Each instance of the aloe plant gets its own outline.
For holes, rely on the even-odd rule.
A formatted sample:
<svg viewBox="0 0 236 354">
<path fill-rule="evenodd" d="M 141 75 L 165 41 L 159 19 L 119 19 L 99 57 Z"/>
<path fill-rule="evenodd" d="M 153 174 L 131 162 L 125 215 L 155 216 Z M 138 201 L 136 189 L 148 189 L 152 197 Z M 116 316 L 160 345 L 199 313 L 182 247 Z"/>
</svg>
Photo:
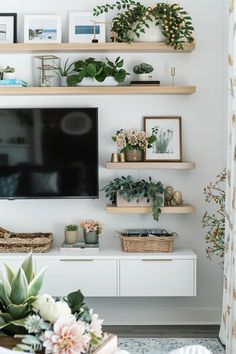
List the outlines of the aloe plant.
<svg viewBox="0 0 236 354">
<path fill-rule="evenodd" d="M 4 276 L 3 272 L 0 272 L 0 329 L 13 334 L 22 332 L 26 318 L 32 310 L 32 304 L 37 298 L 42 285 L 44 273 L 46 268 L 42 269 L 37 275 L 34 274 L 32 258 L 32 254 L 30 254 L 24 261 L 17 272 L 14 272 L 6 263 L 5 266 L 6 273 Z"/>
</svg>

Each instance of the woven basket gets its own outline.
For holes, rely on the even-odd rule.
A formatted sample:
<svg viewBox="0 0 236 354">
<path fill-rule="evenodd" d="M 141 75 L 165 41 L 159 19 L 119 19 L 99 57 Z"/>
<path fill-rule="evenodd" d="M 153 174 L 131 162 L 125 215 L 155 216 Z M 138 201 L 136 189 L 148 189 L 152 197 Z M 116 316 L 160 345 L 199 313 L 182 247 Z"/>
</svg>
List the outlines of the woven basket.
<svg viewBox="0 0 236 354">
<path fill-rule="evenodd" d="M 146 237 L 132 236 L 132 237 L 125 235 L 120 234 L 121 243 L 121 247 L 124 252 L 142 253 L 149 252 L 173 252 L 173 246 L 176 235 L 172 233 L 172 236 L 150 236 Z"/>
<path fill-rule="evenodd" d="M 12 252 L 17 253 L 40 252 L 48 252 L 52 246 L 53 240 L 53 233 L 14 233 L 8 230 L 6 230 L 0 227 L 0 253 L 7 253 Z"/>
</svg>

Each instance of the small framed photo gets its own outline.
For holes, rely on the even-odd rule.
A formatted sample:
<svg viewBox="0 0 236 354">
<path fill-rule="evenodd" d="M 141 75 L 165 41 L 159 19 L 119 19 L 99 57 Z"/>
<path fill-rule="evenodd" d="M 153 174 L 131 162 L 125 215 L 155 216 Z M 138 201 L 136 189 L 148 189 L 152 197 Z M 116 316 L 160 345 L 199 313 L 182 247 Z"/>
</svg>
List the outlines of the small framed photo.
<svg viewBox="0 0 236 354">
<path fill-rule="evenodd" d="M 61 16 L 57 15 L 24 15 L 24 43 L 61 43 Z"/>
<path fill-rule="evenodd" d="M 70 12 L 69 15 L 69 43 L 88 43 L 95 42 L 104 43 L 106 34 L 105 21 L 105 16 L 94 17 L 92 12 Z"/>
<path fill-rule="evenodd" d="M 17 41 L 17 14 L 15 13 L 0 13 L 0 44 L 3 43 L 16 43 Z"/>
<path fill-rule="evenodd" d="M 146 149 L 145 156 L 145 161 L 161 162 L 182 162 L 182 136 L 181 117 L 144 117 L 144 129 L 148 135 L 155 134 L 157 139 L 152 145 L 152 148 Z"/>
</svg>

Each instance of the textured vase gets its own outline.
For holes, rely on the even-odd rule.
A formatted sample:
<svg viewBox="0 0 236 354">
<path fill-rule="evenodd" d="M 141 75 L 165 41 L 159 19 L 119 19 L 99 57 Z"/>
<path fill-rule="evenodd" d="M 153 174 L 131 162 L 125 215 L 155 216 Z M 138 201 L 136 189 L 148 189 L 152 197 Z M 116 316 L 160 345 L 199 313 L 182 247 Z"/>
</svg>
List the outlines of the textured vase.
<svg viewBox="0 0 236 354">
<path fill-rule="evenodd" d="M 96 231 L 92 231 L 88 232 L 84 231 L 84 240 L 85 244 L 97 244 L 98 242 L 98 235 Z"/>
<path fill-rule="evenodd" d="M 61 76 L 60 79 L 60 86 L 63 87 L 67 87 L 68 86 L 67 83 L 67 76 Z"/>
<path fill-rule="evenodd" d="M 74 231 L 65 231 L 65 241 L 70 244 L 73 244 L 78 242 L 78 231 L 76 230 Z"/>
<path fill-rule="evenodd" d="M 125 151 L 125 157 L 127 162 L 138 162 L 143 161 L 143 151 L 139 150 L 128 150 L 130 151 Z"/>
</svg>

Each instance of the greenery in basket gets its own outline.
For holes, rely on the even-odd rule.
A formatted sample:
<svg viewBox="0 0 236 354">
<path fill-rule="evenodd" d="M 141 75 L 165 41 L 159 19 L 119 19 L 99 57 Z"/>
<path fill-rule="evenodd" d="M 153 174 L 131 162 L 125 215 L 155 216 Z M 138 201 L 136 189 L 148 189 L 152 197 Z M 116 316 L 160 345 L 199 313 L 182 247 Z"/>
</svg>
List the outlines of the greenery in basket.
<svg viewBox="0 0 236 354">
<path fill-rule="evenodd" d="M 140 2 L 137 2 L 133 0 L 119 0 L 114 3 L 98 6 L 93 11 L 94 15 L 98 16 L 111 10 L 119 10 L 118 14 L 112 19 L 112 31 L 115 33 L 117 41 L 122 42 L 132 42 L 149 28 L 151 23 L 155 23 L 156 26 L 160 26 L 161 32 L 166 38 L 165 44 L 172 46 L 176 49 L 183 49 L 183 44 L 193 42 L 194 40 L 192 33 L 194 29 L 192 25 L 192 20 L 188 13 L 178 4 L 158 3 L 151 7 L 144 5 Z"/>
<path fill-rule="evenodd" d="M 152 65 L 146 63 L 142 63 L 138 65 L 136 65 L 134 66 L 133 71 L 134 73 L 139 75 L 140 74 L 148 74 L 152 72 L 153 72 L 154 69 L 153 69 Z"/>
<path fill-rule="evenodd" d="M 146 132 L 145 131 L 129 130 L 125 130 L 121 129 L 116 132 L 116 135 L 112 136 L 112 140 L 116 142 L 117 146 L 120 150 L 122 152 L 136 150 L 144 151 L 148 148 L 151 148 L 153 143 L 156 141 L 156 135 L 157 129 L 153 127 L 152 131 L 152 135 L 148 136 Z"/>
<path fill-rule="evenodd" d="M 74 63 L 68 64 L 68 62 L 69 58 L 67 58 L 63 66 L 56 66 L 56 68 L 54 70 L 59 77 L 67 77 L 73 70 Z"/>
<path fill-rule="evenodd" d="M 224 257 L 225 245 L 225 190 L 226 170 L 224 169 L 221 173 L 217 175 L 217 178 L 215 182 L 210 182 L 204 190 L 205 200 L 208 203 L 214 202 L 217 209 L 215 213 L 210 214 L 207 210 L 204 214 L 202 220 L 202 224 L 203 228 L 207 228 L 208 230 L 205 236 L 205 240 L 209 245 L 206 250 L 207 255 L 210 259 L 213 254 L 220 256 L 221 258 Z"/>
<path fill-rule="evenodd" d="M 102 190 L 104 190 L 106 196 L 113 204 L 116 203 L 116 198 L 118 193 L 123 197 L 129 202 L 135 199 L 138 204 L 143 197 L 149 202 L 153 202 L 152 211 L 154 220 L 158 221 L 161 210 L 161 207 L 163 203 L 163 199 L 162 195 L 164 191 L 163 185 L 160 181 L 155 183 L 150 176 L 148 181 L 143 179 L 141 180 L 135 181 L 131 175 L 126 177 L 122 176 L 121 178 L 116 178 L 108 183 Z"/>
<path fill-rule="evenodd" d="M 79 290 L 70 294 L 63 298 L 56 300 L 47 294 L 39 295 L 39 291 L 42 284 L 44 269 L 35 277 L 33 272 L 32 259 L 31 253 L 25 260 L 17 272 L 15 274 L 6 264 L 6 277 L 1 271 L 0 290 L 0 306 L 1 310 L 0 317 L 1 329 L 9 334 L 9 327 L 14 325 L 14 333 L 23 333 L 19 330 L 24 329 L 24 334 L 18 334 L 14 336 L 21 339 L 21 343 L 16 346 L 15 350 L 26 352 L 35 353 L 44 349 L 46 353 L 50 354 L 75 353 L 92 353 L 104 338 L 101 325 L 103 321 L 85 305 L 83 295 Z"/>
<path fill-rule="evenodd" d="M 123 67 L 124 63 L 123 59 L 117 57 L 114 63 L 107 58 L 106 57 L 106 62 L 102 61 L 95 60 L 95 59 L 91 57 L 85 60 L 80 60 L 74 63 L 74 73 L 68 77 L 67 82 L 69 86 L 75 86 L 79 83 L 83 81 L 84 78 L 90 78 L 95 80 L 99 82 L 103 82 L 107 77 L 113 77 L 119 83 L 124 81 L 127 75 L 129 75 Z"/>
<path fill-rule="evenodd" d="M 77 231 L 78 230 L 78 226 L 77 225 L 69 224 L 71 225 L 66 225 L 65 227 L 65 231 Z"/>
</svg>

